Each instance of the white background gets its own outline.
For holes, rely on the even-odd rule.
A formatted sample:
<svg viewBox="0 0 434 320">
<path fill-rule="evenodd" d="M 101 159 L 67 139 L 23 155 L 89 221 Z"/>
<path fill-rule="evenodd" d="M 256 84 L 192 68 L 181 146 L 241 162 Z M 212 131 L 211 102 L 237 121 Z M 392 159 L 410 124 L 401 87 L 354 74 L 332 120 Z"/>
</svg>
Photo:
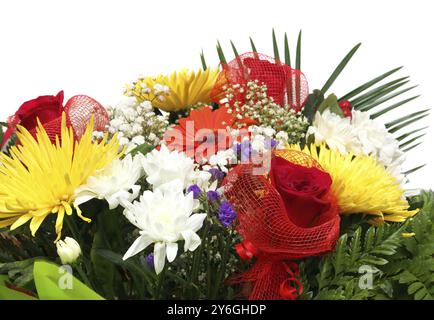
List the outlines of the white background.
<svg viewBox="0 0 434 320">
<path fill-rule="evenodd" d="M 294 47 L 298 30 L 303 29 L 303 47 L 302 70 L 306 75 L 312 89 L 321 87 L 341 58 L 359 41 L 363 45 L 332 89 L 339 97 L 358 85 L 388 70 L 401 65 L 406 67 L 398 74 L 402 76 L 411 75 L 413 84 L 421 85 L 413 91 L 423 96 L 406 107 L 412 109 L 433 106 L 434 96 L 433 62 L 434 50 L 432 33 L 434 25 L 430 0 L 396 1 L 329 1 L 300 0 L 296 1 L 235 1 L 217 0 L 211 1 L 77 0 L 0 1 L 0 118 L 4 119 L 11 114 L 25 101 L 41 95 L 54 94 L 63 88 L 67 98 L 76 94 L 88 94 L 104 104 L 115 104 L 121 96 L 123 84 L 139 76 L 170 72 L 183 67 L 200 68 L 199 52 L 203 48 L 209 64 L 216 64 L 215 43 L 218 38 L 230 55 L 229 39 L 233 40 L 240 51 L 249 51 L 248 36 L 252 36 L 260 52 L 272 55 L 271 28 L 275 28 L 281 40 L 286 30 Z M 433 188 L 434 164 L 432 146 L 434 132 L 431 128 L 422 146 L 409 153 L 405 169 L 409 169 L 419 164 L 428 163 L 426 167 L 411 176 L 409 187 Z M 429 117 L 423 124 L 434 124 L 433 117 Z"/>
</svg>

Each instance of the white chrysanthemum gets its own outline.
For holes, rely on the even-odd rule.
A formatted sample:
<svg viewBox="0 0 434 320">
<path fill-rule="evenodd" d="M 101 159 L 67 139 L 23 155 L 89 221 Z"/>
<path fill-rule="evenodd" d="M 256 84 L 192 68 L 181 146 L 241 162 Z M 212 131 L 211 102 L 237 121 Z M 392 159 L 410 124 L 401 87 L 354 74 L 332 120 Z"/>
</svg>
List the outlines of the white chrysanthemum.
<svg viewBox="0 0 434 320">
<path fill-rule="evenodd" d="M 309 128 L 308 133 L 314 135 L 316 144 L 326 143 L 331 149 L 336 150 L 344 154 L 350 152 L 356 154 L 362 153 L 366 155 L 371 155 L 380 163 L 384 165 L 387 170 L 400 181 L 403 181 L 401 166 L 404 160 L 404 154 L 399 148 L 399 142 L 389 133 L 384 125 L 371 119 L 368 113 L 354 110 L 352 112 L 352 119 L 347 118 L 343 118 L 326 110 L 321 114 L 318 112 L 311 127 Z"/>
<path fill-rule="evenodd" d="M 195 168 L 193 159 L 189 158 L 184 152 L 175 151 L 170 151 L 163 143 L 159 151 L 155 149 L 142 158 L 142 165 L 147 176 L 146 180 L 156 188 L 166 183 L 177 179 L 181 180 L 184 189 L 191 185 L 195 174 L 194 170 Z"/>
<path fill-rule="evenodd" d="M 137 155 L 133 158 L 129 153 L 123 160 L 116 159 L 103 169 L 99 171 L 93 176 L 89 177 L 85 185 L 78 187 L 75 191 L 76 198 L 75 205 L 79 205 L 88 201 L 94 198 L 101 199 L 105 199 L 108 203 L 110 209 L 114 209 L 123 201 L 131 202 L 138 196 L 140 189 L 140 185 L 135 184 L 143 175 L 143 170 L 141 164 L 141 158 L 143 157 L 141 154 Z"/>
<path fill-rule="evenodd" d="M 372 155 L 380 162 L 388 168 L 395 169 L 401 165 L 404 159 L 404 153 L 399 148 L 399 142 L 389 133 L 384 124 L 375 121 L 369 118 L 369 113 L 353 110 L 352 115 L 352 121 L 351 121 L 354 131 L 361 143 L 363 153 Z"/>
<path fill-rule="evenodd" d="M 313 135 L 315 139 L 315 144 L 326 143 L 331 149 L 336 150 L 343 154 L 350 152 L 357 154 L 361 151 L 360 143 L 351 125 L 350 119 L 340 117 L 340 116 L 330 112 L 329 110 L 325 110 L 323 113 L 317 112 L 315 115 L 313 123 L 311 127 L 309 127 L 307 135 Z"/>
<path fill-rule="evenodd" d="M 193 193 L 185 194 L 182 180 L 174 180 L 152 191 L 145 191 L 139 200 L 131 204 L 126 204 L 126 208 L 123 213 L 130 222 L 140 229 L 140 235 L 134 242 L 125 254 L 123 258 L 125 260 L 135 255 L 154 243 L 154 265 L 156 273 L 158 274 L 164 269 L 166 255 L 168 262 L 172 262 L 176 258 L 178 250 L 178 241 L 185 240 L 184 251 L 193 251 L 200 245 L 201 240 L 196 232 L 202 227 L 206 214 L 203 213 L 193 214 L 194 209 L 199 203 L 193 199 Z"/>
</svg>

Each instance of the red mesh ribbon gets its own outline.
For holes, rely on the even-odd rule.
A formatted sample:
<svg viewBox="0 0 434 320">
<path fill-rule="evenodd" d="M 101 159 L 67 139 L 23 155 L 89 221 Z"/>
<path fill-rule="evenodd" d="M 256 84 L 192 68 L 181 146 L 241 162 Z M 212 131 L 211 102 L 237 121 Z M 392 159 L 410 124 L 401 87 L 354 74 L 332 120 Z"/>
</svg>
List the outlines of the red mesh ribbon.
<svg viewBox="0 0 434 320">
<path fill-rule="evenodd" d="M 339 227 L 340 219 L 337 210 L 332 218 L 316 226 L 305 228 L 295 225 L 289 218 L 282 199 L 280 195 L 270 182 L 266 176 L 254 174 L 254 166 L 249 164 L 241 164 L 230 171 L 223 183 L 225 195 L 236 209 L 239 223 L 237 229 L 245 241 L 236 247 L 236 250 L 244 260 L 256 256 L 256 261 L 250 269 L 232 281 L 239 283 L 252 283 L 253 285 L 249 298 L 254 300 L 261 299 L 295 299 L 302 291 L 301 283 L 297 278 L 298 270 L 291 261 L 296 259 L 323 254 L 332 250 L 339 235 Z M 282 156 L 286 159 L 299 165 L 310 166 L 320 166 L 312 158 L 303 153 L 295 151 L 287 151 Z"/>
<path fill-rule="evenodd" d="M 95 100 L 85 95 L 78 95 L 69 99 L 63 109 L 66 115 L 66 123 L 69 128 L 70 125 L 73 129 L 74 135 L 76 140 L 79 140 L 85 131 L 88 123 L 93 115 L 94 117 L 94 131 L 105 131 L 109 121 L 109 117 L 105 108 Z M 56 134 L 60 139 L 61 133 L 61 112 L 58 117 L 56 117 L 49 121 L 44 123 L 43 126 L 52 143 L 55 143 L 56 139 Z M 10 134 L 15 129 L 16 125 L 20 123 L 18 118 L 14 116 L 10 118 L 8 130 Z M 36 128 L 32 128 L 28 130 L 36 139 Z"/>
<path fill-rule="evenodd" d="M 235 59 L 227 64 L 222 65 L 222 70 L 211 93 L 211 97 L 214 102 L 218 103 L 224 98 L 224 86 L 238 84 L 244 86 L 250 81 L 258 80 L 260 84 L 264 83 L 267 87 L 268 96 L 273 98 L 276 103 L 282 106 L 288 105 L 296 111 L 300 111 L 304 105 L 308 96 L 308 83 L 306 78 L 300 70 L 293 69 L 287 65 L 268 56 L 258 53 L 246 53 L 239 56 Z M 237 94 L 233 100 L 242 102 L 246 101 L 242 94 Z"/>
</svg>

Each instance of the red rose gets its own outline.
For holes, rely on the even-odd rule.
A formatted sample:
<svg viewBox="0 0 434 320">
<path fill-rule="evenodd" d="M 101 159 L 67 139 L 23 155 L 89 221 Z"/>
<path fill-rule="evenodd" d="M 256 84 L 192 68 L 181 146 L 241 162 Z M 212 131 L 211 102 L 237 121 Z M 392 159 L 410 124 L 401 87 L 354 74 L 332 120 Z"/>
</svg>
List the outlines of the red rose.
<svg viewBox="0 0 434 320">
<path fill-rule="evenodd" d="M 35 132 L 35 128 L 37 127 L 37 118 L 44 126 L 48 123 L 54 120 L 58 121 L 61 117 L 63 110 L 64 91 L 60 91 L 56 96 L 41 96 L 35 99 L 23 103 L 13 116 L 9 117 L 9 127 L 5 133 L 2 146 L 5 144 L 15 129 L 17 125 L 21 125 L 31 132 Z"/>
<path fill-rule="evenodd" d="M 57 118 L 61 117 L 63 109 L 63 104 L 64 94 L 62 90 L 55 96 L 41 96 L 35 99 L 23 103 L 14 116 L 14 123 L 19 124 L 24 127 L 29 131 L 37 127 L 37 117 L 43 125 Z"/>
<path fill-rule="evenodd" d="M 55 96 L 41 96 L 35 99 L 23 103 L 14 115 L 9 118 L 8 122 L 9 126 L 4 136 L 2 147 L 5 145 L 16 128 L 17 125 L 23 126 L 36 138 L 36 128 L 38 124 L 37 119 L 39 119 L 52 143 L 56 143 L 56 136 L 60 136 L 61 130 L 62 113 L 65 112 L 66 116 L 66 125 L 72 127 L 75 139 L 80 139 L 83 134 L 90 119 L 94 116 L 94 130 L 99 131 L 105 131 L 106 127 L 109 122 L 109 117 L 104 107 L 94 99 L 84 95 L 78 95 L 71 97 L 63 107 L 64 94 L 62 90 Z"/>
<path fill-rule="evenodd" d="M 291 150 L 280 150 L 273 153 L 269 177 L 255 174 L 253 164 L 239 165 L 230 171 L 223 182 L 224 193 L 237 212 L 237 230 L 243 239 L 242 243 L 236 245 L 236 250 L 240 257 L 247 260 L 256 257 L 253 266 L 235 279 L 234 283 L 252 283 L 249 299 L 295 299 L 304 291 L 299 278 L 299 269 L 294 260 L 320 255 L 332 250 L 339 236 L 340 219 L 338 207 L 331 191 L 332 180 L 329 174 L 323 171 L 317 161 L 303 152 Z"/>
<path fill-rule="evenodd" d="M 325 221 L 329 220 L 329 216 L 334 211 L 331 205 L 329 194 L 332 180 L 329 174 L 317 168 L 313 167 L 309 168 L 292 163 L 280 157 L 273 157 L 271 164 L 270 176 L 273 185 L 279 193 L 285 205 L 288 216 L 293 223 L 301 227 L 312 227 L 321 224 Z"/>
</svg>

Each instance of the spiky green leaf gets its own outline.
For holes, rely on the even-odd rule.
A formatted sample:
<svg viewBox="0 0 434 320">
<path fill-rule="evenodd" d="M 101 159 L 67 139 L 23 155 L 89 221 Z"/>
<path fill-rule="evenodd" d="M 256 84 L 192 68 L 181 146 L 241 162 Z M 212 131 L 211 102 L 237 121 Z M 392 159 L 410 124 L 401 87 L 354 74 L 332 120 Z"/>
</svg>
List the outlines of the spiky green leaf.
<svg viewBox="0 0 434 320">
<path fill-rule="evenodd" d="M 302 37 L 302 30 L 300 30 L 299 33 L 297 41 L 296 54 L 296 68 L 297 70 L 301 70 L 301 55 Z"/>
<path fill-rule="evenodd" d="M 328 90 L 335 81 L 346 66 L 360 46 L 361 46 L 361 43 L 360 43 L 350 50 L 350 51 L 342 60 L 338 65 L 324 85 L 321 90 L 324 93 L 328 91 Z"/>
<path fill-rule="evenodd" d="M 272 37 L 273 45 L 274 57 L 276 61 L 280 61 L 280 58 L 278 46 L 277 42 L 274 27 L 272 30 Z"/>
<path fill-rule="evenodd" d="M 288 39 L 286 31 L 284 35 L 284 40 L 285 62 L 286 65 L 291 66 L 290 52 Z"/>
<path fill-rule="evenodd" d="M 392 105 L 381 110 L 371 115 L 371 119 L 374 119 L 387 113 L 415 99 L 419 97 L 421 95 L 417 95 L 404 100 L 403 100 L 393 104 Z"/>
<path fill-rule="evenodd" d="M 353 97 L 359 94 L 368 89 L 379 82 L 388 77 L 402 68 L 403 67 L 399 67 L 394 69 L 393 69 L 375 78 L 365 83 L 348 93 L 341 97 L 339 100 L 348 100 Z"/>
</svg>

